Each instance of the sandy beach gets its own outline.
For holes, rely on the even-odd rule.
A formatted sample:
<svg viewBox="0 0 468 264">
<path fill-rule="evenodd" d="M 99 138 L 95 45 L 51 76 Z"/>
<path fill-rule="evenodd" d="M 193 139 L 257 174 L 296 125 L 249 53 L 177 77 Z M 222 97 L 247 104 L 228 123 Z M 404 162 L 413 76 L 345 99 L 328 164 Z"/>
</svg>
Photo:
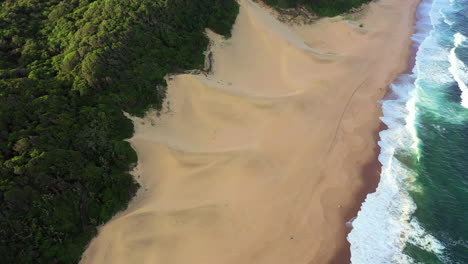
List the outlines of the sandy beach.
<svg viewBox="0 0 468 264">
<path fill-rule="evenodd" d="M 137 152 L 139 163 L 134 174 L 142 187 L 127 209 L 100 228 L 98 236 L 91 242 L 82 259 L 83 264 L 109 263 L 214 264 L 296 264 L 349 263 L 349 246 L 346 239 L 349 230 L 346 223 L 354 217 L 366 194 L 376 188 L 379 167 L 376 163 L 377 143 L 376 133 L 379 129 L 381 112 L 378 101 L 385 95 L 387 86 L 407 68 L 416 9 L 419 0 L 381 0 L 373 2 L 360 12 L 349 16 L 322 19 L 310 25 L 286 25 L 281 23 L 266 9 L 248 0 L 240 0 L 240 12 L 229 40 L 209 32 L 213 62 L 210 74 L 185 74 L 168 76 L 168 97 L 161 115 L 151 112 L 144 118 L 133 118 L 136 134 L 129 140 Z"/>
</svg>

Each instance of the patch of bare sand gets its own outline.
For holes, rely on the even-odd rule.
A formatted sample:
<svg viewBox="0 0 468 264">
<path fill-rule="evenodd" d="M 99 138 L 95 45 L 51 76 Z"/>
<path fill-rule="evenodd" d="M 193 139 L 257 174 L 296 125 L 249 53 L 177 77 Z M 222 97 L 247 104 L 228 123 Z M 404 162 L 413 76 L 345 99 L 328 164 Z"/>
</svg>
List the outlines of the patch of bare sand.
<svg viewBox="0 0 468 264">
<path fill-rule="evenodd" d="M 153 112 L 143 119 L 133 118 L 136 131 L 130 142 L 138 153 L 139 163 L 136 173 L 142 186 L 129 208 L 101 228 L 85 253 L 81 263 L 239 264 L 244 263 L 274 264 L 347 263 L 346 238 L 348 231 L 345 224 L 356 212 L 369 181 L 375 182 L 375 173 L 363 174 L 363 167 L 375 160 L 375 132 L 379 126 L 380 107 L 377 101 L 384 96 L 386 86 L 405 68 L 410 51 L 410 39 L 417 0 L 382 0 L 370 4 L 358 21 L 348 21 L 341 17 L 324 19 L 312 25 L 287 26 L 274 19 L 267 11 L 248 0 L 242 0 L 240 12 L 230 40 L 224 40 L 211 33 L 213 58 L 213 73 L 207 76 L 184 74 L 168 78 L 168 112 L 159 117 Z"/>
</svg>

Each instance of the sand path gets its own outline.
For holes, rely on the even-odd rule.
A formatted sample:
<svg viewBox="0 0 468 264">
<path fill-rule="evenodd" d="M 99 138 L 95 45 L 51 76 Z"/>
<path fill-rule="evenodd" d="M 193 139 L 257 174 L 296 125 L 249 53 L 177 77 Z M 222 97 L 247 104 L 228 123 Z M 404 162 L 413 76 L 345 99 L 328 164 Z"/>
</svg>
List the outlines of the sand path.
<svg viewBox="0 0 468 264">
<path fill-rule="evenodd" d="M 137 196 L 127 209 L 101 228 L 85 253 L 82 263 L 239 264 L 255 263 L 266 264 L 346 263 L 347 251 L 345 238 L 348 231 L 345 223 L 354 215 L 370 182 L 376 182 L 376 173 L 363 174 L 363 166 L 375 160 L 376 143 L 375 132 L 379 126 L 380 105 L 376 102 L 384 96 L 386 86 L 405 68 L 410 51 L 410 38 L 417 0 L 381 0 L 371 4 L 358 20 L 346 20 L 342 17 L 323 19 L 312 25 L 290 27 L 280 23 L 266 10 L 248 0 L 243 0 L 231 39 L 225 40 L 212 33 L 213 73 L 206 76 L 185 74 L 168 77 L 168 100 L 165 113 L 158 117 L 153 112 L 143 119 L 133 118 L 136 132 L 130 142 L 138 153 L 139 165 L 135 172 L 142 186 Z"/>
</svg>

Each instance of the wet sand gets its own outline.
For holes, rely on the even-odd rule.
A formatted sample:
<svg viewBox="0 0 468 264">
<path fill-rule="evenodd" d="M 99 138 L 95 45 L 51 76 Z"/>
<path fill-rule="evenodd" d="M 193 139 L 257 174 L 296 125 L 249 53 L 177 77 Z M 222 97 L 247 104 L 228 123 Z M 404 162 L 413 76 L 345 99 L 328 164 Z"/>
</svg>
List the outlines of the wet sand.
<svg viewBox="0 0 468 264">
<path fill-rule="evenodd" d="M 211 74 L 182 74 L 168 77 L 168 97 L 162 116 L 150 111 L 144 119 L 134 118 L 135 136 L 129 140 L 138 153 L 139 163 L 134 173 L 142 187 L 127 209 L 101 228 L 85 253 L 81 263 L 133 263 L 196 264 L 221 263 L 226 264 L 253 263 L 276 264 L 349 263 L 349 252 L 346 237 L 349 230 L 346 224 L 356 213 L 366 194 L 374 189 L 378 180 L 376 132 L 379 128 L 380 106 L 378 102 L 384 95 L 387 87 L 406 67 L 411 52 L 410 39 L 418 0 L 381 0 L 370 4 L 364 11 L 350 19 L 343 17 L 321 19 L 312 25 L 288 26 L 277 21 L 267 10 L 247 0 L 243 0 L 231 39 L 226 40 L 209 32 L 213 62 Z"/>
</svg>

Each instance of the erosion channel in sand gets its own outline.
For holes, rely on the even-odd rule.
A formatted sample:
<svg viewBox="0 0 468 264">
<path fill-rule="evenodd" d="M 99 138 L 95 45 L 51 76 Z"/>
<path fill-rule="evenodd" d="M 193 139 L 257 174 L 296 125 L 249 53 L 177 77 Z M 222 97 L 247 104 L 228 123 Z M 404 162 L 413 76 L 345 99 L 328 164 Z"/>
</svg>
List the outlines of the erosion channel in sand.
<svg viewBox="0 0 468 264">
<path fill-rule="evenodd" d="M 381 112 L 378 100 L 382 98 L 388 85 L 405 69 L 410 50 L 410 39 L 417 0 L 381 0 L 370 4 L 362 11 L 351 16 L 322 19 L 312 24 L 291 26 L 280 23 L 267 10 L 248 0 L 242 0 L 240 10 L 231 39 L 226 40 L 209 32 L 213 62 L 211 74 L 183 74 L 168 77 L 168 96 L 165 108 L 161 115 L 151 112 L 144 118 L 133 118 L 136 134 L 129 140 L 138 153 L 139 163 L 134 173 L 142 187 L 126 211 L 120 213 L 101 228 L 85 253 L 81 263 L 239 264 L 244 263 L 279 264 L 348 263 L 350 258 L 345 235 L 349 232 L 346 224 L 356 213 L 366 193 L 374 189 L 378 178 L 376 169 L 364 173 L 367 166 L 376 161 L 376 138 Z"/>
</svg>

